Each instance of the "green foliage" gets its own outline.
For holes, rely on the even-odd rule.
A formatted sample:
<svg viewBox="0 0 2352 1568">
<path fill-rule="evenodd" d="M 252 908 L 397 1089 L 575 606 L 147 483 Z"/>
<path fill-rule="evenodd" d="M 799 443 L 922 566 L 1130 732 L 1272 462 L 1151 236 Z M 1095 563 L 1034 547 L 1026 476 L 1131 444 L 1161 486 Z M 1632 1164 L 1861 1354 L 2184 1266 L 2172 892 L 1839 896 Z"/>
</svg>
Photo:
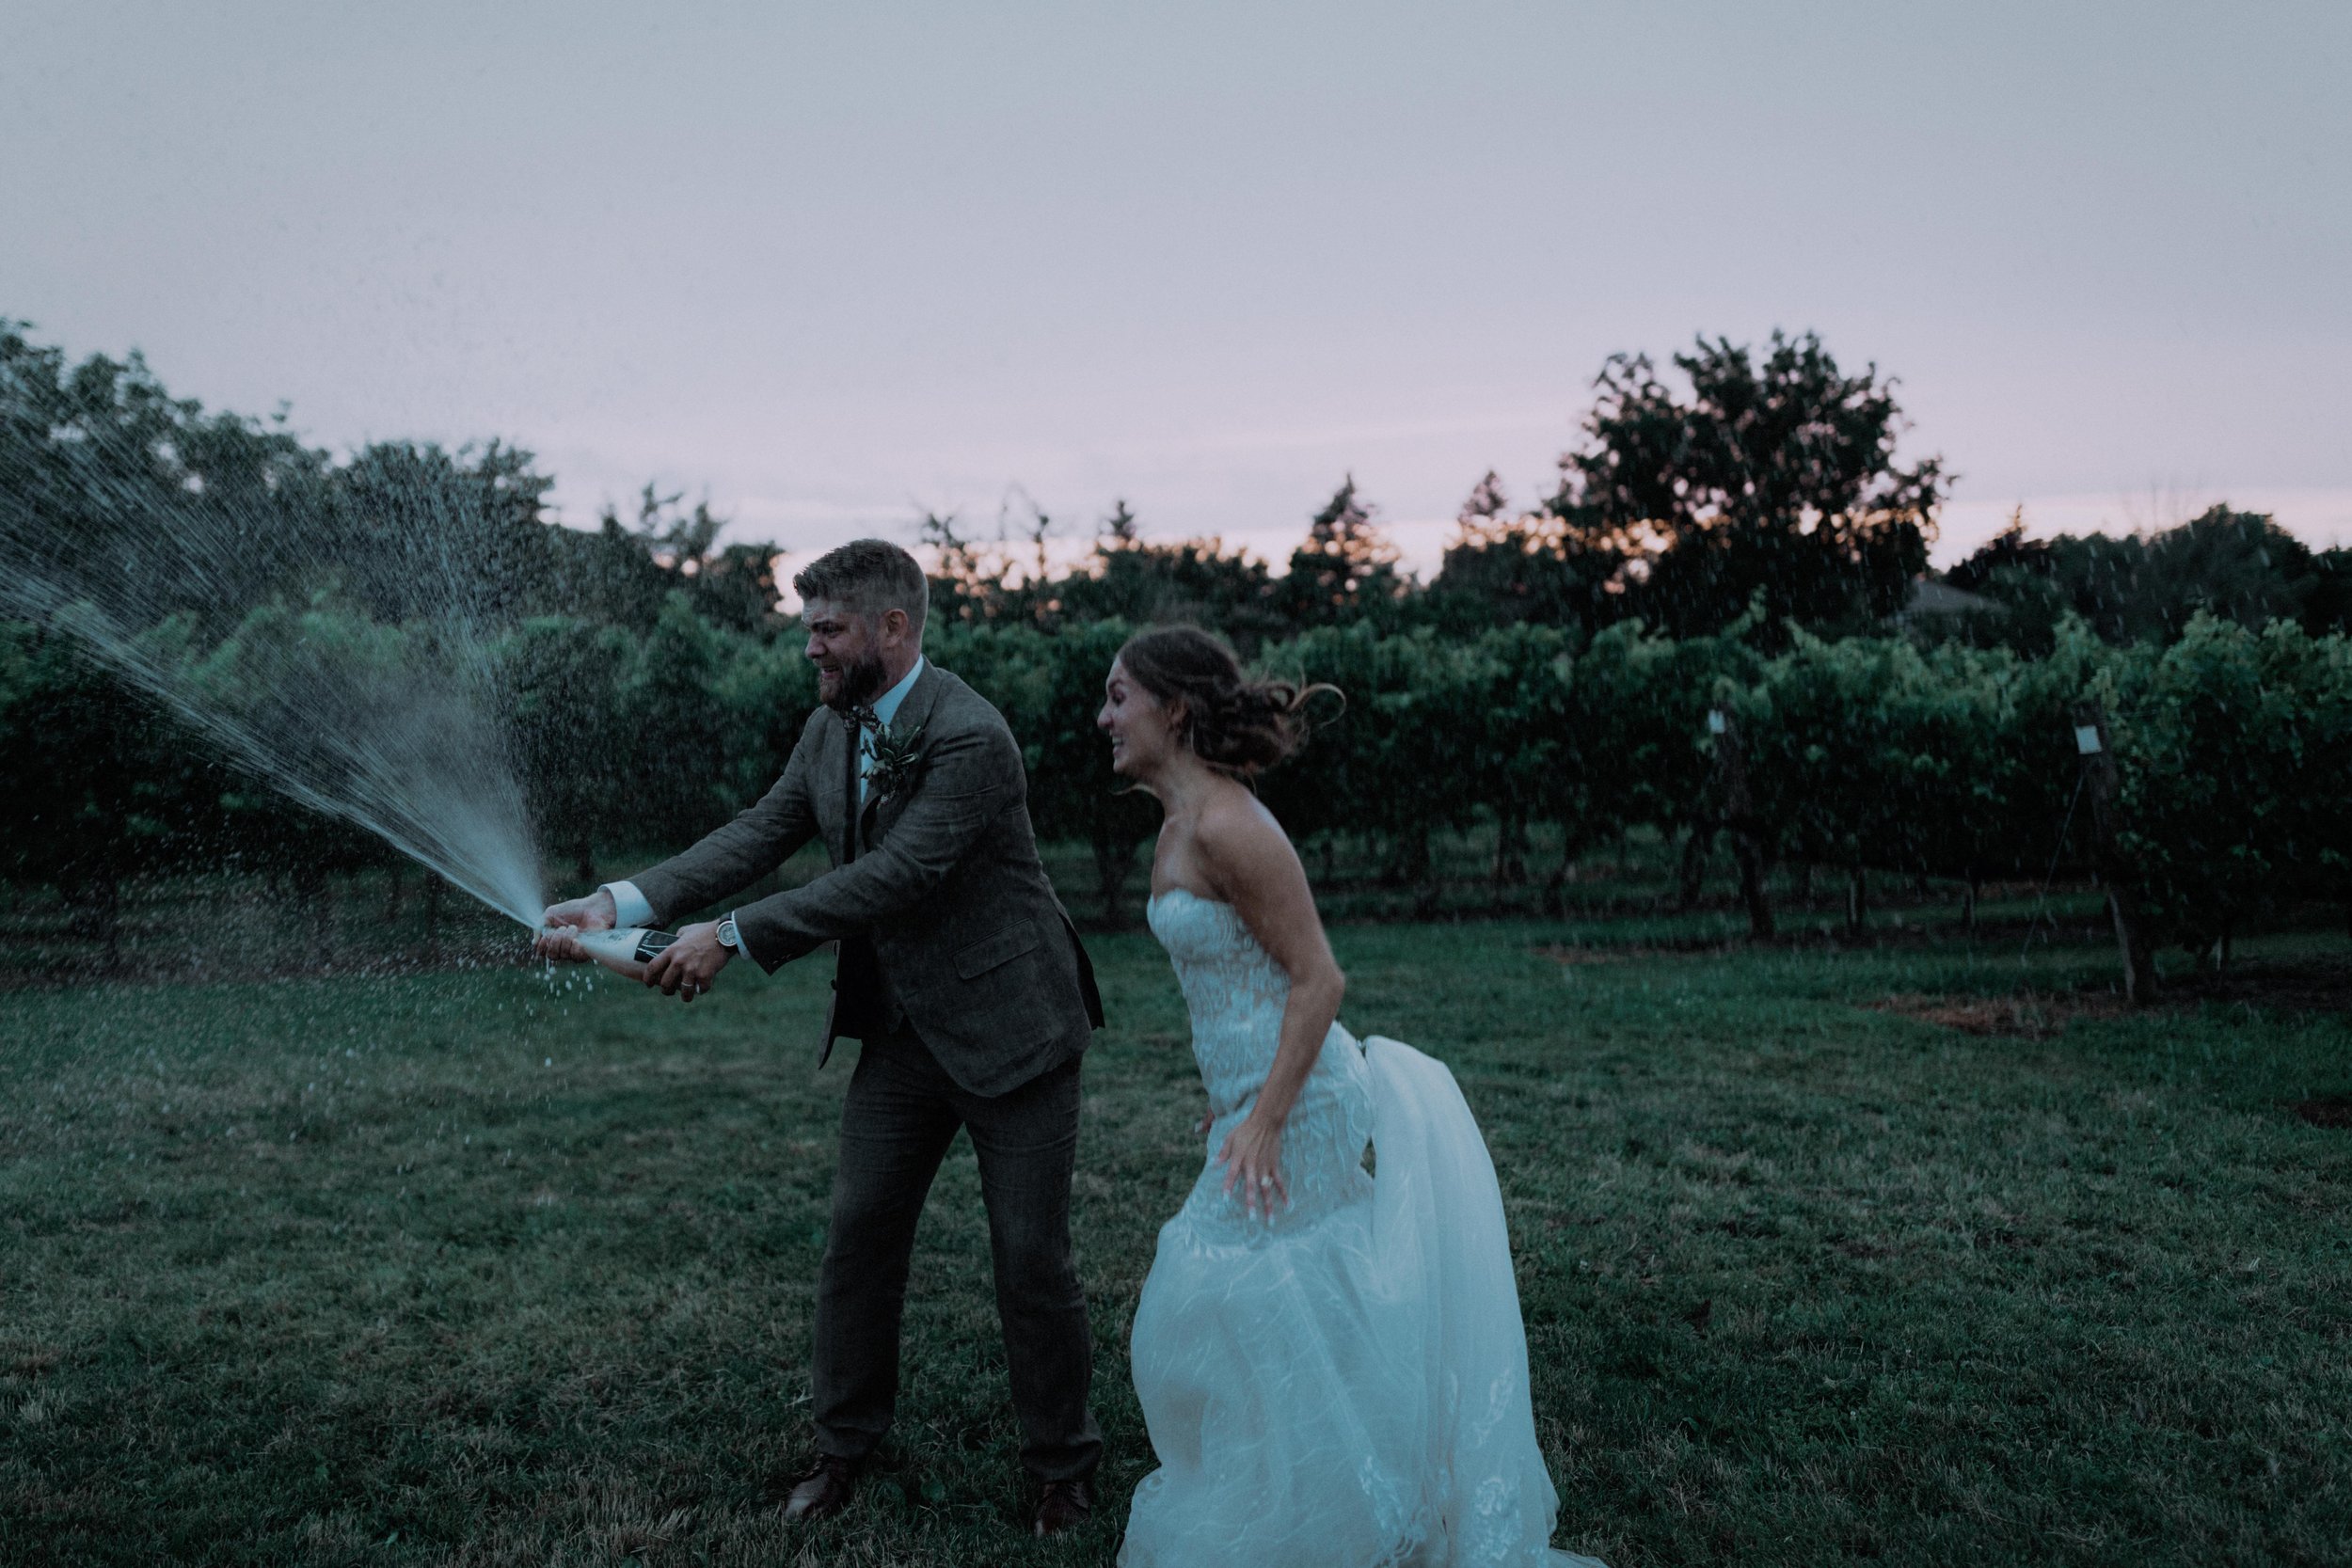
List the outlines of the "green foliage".
<svg viewBox="0 0 2352 1568">
<path fill-rule="evenodd" d="M 2352 645 L 2340 636 L 2314 640 L 2294 625 L 2275 622 L 2260 632 L 2201 613 L 2174 646 L 2112 661 L 2108 677 L 2119 717 L 2113 725 L 2122 770 L 2121 841 L 2145 903 L 2166 935 L 2197 951 L 2226 943 L 2249 917 L 2295 900 L 2352 895 L 2352 832 L 2344 805 L 2352 778 Z"/>
<path fill-rule="evenodd" d="M 1095 724 L 1109 668 L 1130 630 L 1124 622 L 1113 620 L 1077 623 L 1052 636 L 1031 627 L 952 628 L 932 642 L 930 655 L 996 702 L 1020 740 L 1028 774 L 1028 808 L 1040 835 L 1085 843 L 1093 858 L 1100 911 L 1111 923 L 1123 921 L 1125 893 L 1140 847 L 1157 831 L 1158 809 L 1110 772 L 1108 747 Z"/>
<path fill-rule="evenodd" d="M 1764 666 L 1756 684 L 1736 699 L 1760 823 L 1780 853 L 1807 861 L 1962 877 L 1970 881 L 2039 873 L 2057 849 L 2056 833 L 2075 772 L 2062 703 L 2039 677 L 2048 673 L 2006 655 L 1948 646 L 1925 652 L 1899 640 L 1825 641 L 1799 634 L 1793 650 Z"/>
<path fill-rule="evenodd" d="M 9 878 L 56 886 L 82 911 L 87 931 L 111 939 L 121 880 L 157 866 L 175 853 L 199 803 L 201 763 L 185 745 L 156 746 L 156 720 L 147 704 L 92 665 L 72 639 L 21 625 L 0 626 L 0 839 Z"/>
<path fill-rule="evenodd" d="M 580 883 L 597 881 L 596 848 L 600 831 L 610 832 L 614 803 L 635 786 L 628 774 L 636 753 L 635 730 L 619 701 L 634 651 L 634 640 L 619 627 L 567 617 L 543 617 L 525 621 L 499 644 L 499 679 L 508 691 L 516 762 L 533 785 L 538 819 L 544 824 L 548 847 Z"/>
<path fill-rule="evenodd" d="M 1576 695 L 1571 734 L 1577 736 L 1578 768 L 1573 806 L 1571 840 L 1584 845 L 1645 823 L 1673 832 L 1705 816 L 1711 764 L 1704 748 L 1705 715 L 1727 684 L 1735 686 L 1755 663 L 1755 655 L 1734 635 L 1677 640 L 1652 635 L 1637 621 L 1608 627 L 1575 662 L 1571 674 Z"/>
<path fill-rule="evenodd" d="M 2313 632 L 2352 630 L 2351 551 L 2316 554 L 2265 515 L 2217 505 L 2185 524 L 2150 535 L 2026 538 L 2023 515 L 1945 576 L 1952 586 L 1985 596 L 2003 608 L 2001 616 L 1971 630 L 2037 653 L 2054 646 L 2058 624 L 2071 614 L 2110 642 L 2170 643 L 2201 613 L 2256 629 L 2275 620 L 2294 621 Z"/>
<path fill-rule="evenodd" d="M 1392 877 L 1418 879 L 1427 872 L 1429 833 L 1446 823 L 1467 820 L 1474 808 L 1460 774 L 1465 737 L 1479 722 L 1457 700 L 1462 649 L 1425 632 L 1382 639 L 1367 625 L 1312 631 L 1264 656 L 1265 666 L 1287 676 L 1333 685 L 1344 695 L 1347 709 L 1312 736 L 1301 758 L 1268 778 L 1268 798 L 1297 837 L 1331 832 L 1363 833 L 1391 847 Z"/>
<path fill-rule="evenodd" d="M 925 520 L 941 558 L 930 652 L 999 705 L 1023 746 L 1039 836 L 1090 847 L 1102 915 L 1115 922 L 1154 815 L 1114 778 L 1092 722 L 1104 673 L 1131 626 L 1180 616 L 1222 628 L 1269 673 L 1336 686 L 1302 754 L 1262 785 L 1300 841 L 1368 843 L 1399 885 L 1428 886 L 1431 835 L 1492 822 L 1498 880 L 1520 879 L 1534 829 L 1562 844 L 1554 886 L 1594 845 L 1647 827 L 1703 849 L 1727 810 L 1706 715 L 1719 705 L 1738 720 L 1756 841 L 1765 857 L 1980 879 L 2087 867 L 2087 834 L 2075 828 L 2071 705 L 2096 697 L 2111 715 L 2124 864 L 2164 935 L 2204 949 L 2283 901 L 2352 900 L 2345 641 L 2352 568 L 2301 547 L 2264 517 L 2220 509 L 2153 539 L 2028 542 L 2013 528 L 1952 576 L 2007 607 L 1989 649 L 1925 634 L 1825 635 L 1880 626 L 1913 582 L 1943 482 L 1938 463 L 1894 464 L 1899 411 L 1875 369 L 1847 376 L 1816 339 L 1774 337 L 1761 356 L 1717 340 L 1676 359 L 1690 393 L 1668 388 L 1643 356 L 1613 359 L 1559 496 L 1539 515 L 1516 516 L 1491 473 L 1466 501 L 1444 574 L 1424 593 L 1404 579 L 1351 478 L 1313 517 L 1285 576 L 1214 542 L 1147 543 L 1122 503 L 1082 570 L 1049 571 L 1050 517 L 1033 506 L 1016 542 L 973 543 L 950 515 Z M 545 479 L 520 450 L 377 444 L 337 463 L 277 427 L 173 400 L 136 358 L 74 366 L 0 322 L 0 524 L 13 555 L 0 651 L 0 783 L 16 816 L 10 872 L 104 904 L 116 881 L 168 854 L 209 852 L 300 878 L 382 852 L 289 807 L 70 656 L 53 634 L 90 611 L 217 708 L 273 735 L 317 737 L 299 777 L 335 792 L 335 700 L 432 716 L 418 673 L 476 685 L 524 775 L 548 852 L 584 879 L 606 850 L 684 843 L 755 799 L 778 774 L 815 700 L 812 674 L 775 611 L 772 562 L 758 546 L 717 547 L 723 519 L 647 485 L 631 526 L 609 510 L 593 532 L 548 526 Z M 189 541 L 233 524 L 239 548 L 195 553 Z"/>
<path fill-rule="evenodd" d="M 114 947 L 123 882 L 192 865 L 234 865 L 310 892 L 330 872 L 383 862 L 391 852 L 367 834 L 294 804 L 230 758 L 168 707 L 96 665 L 79 637 L 22 623 L 0 623 L 0 843 L 6 843 L 6 875 L 16 881 L 54 886 L 74 908 L 80 932 Z M 193 614 L 168 620 L 145 635 L 142 652 L 163 667 L 193 661 Z M 239 643 L 232 637 L 188 676 L 223 689 L 235 682 Z"/>
<path fill-rule="evenodd" d="M 1524 844 L 1541 827 L 1564 848 L 1553 884 L 1592 848 L 1634 829 L 1710 834 L 1724 809 L 1706 715 L 1719 705 L 1739 724 L 1756 830 L 1767 858 L 1981 881 L 2088 870 L 2090 816 L 2077 800 L 2073 705 L 2088 697 L 2106 704 L 2120 781 L 2121 847 L 2161 938 L 2204 951 L 2252 918 L 2296 902 L 2352 902 L 2352 832 L 2338 806 L 2352 777 L 2352 644 L 2280 623 L 2259 633 L 2204 616 L 2172 647 L 2111 646 L 2069 622 L 2047 657 L 1891 638 L 1826 640 L 1793 631 L 1788 651 L 1766 657 L 1735 626 L 1720 636 L 1672 639 L 1620 622 L 1580 646 L 1563 630 L 1522 624 L 1449 639 L 1427 627 L 1383 636 L 1367 625 L 1318 628 L 1259 651 L 1265 673 L 1329 686 L 1302 754 L 1263 778 L 1263 794 L 1302 844 L 1337 836 L 1375 846 L 1395 884 L 1427 887 L 1432 835 L 1487 822 L 1498 828 L 1497 878 L 1524 877 Z M 527 620 L 493 645 L 499 698 L 550 856 L 588 880 L 599 851 L 685 843 L 755 799 L 778 775 L 816 699 L 811 669 L 794 643 L 712 626 L 674 594 L 645 632 L 558 616 Z M 212 765 L 201 744 L 151 745 L 145 709 L 92 673 L 58 637 L 17 626 L 0 645 L 0 781 L 26 815 L 13 860 L 18 877 L 79 889 L 199 845 L 273 867 L 291 855 L 356 864 L 369 854 Z M 1023 747 L 1039 837 L 1089 846 L 1099 914 L 1118 924 L 1155 812 L 1114 777 L 1093 715 L 1126 624 L 1089 620 L 1050 632 L 1025 624 L 941 626 L 929 654 L 998 704 Z M 305 658 L 398 664 L 419 636 L 320 606 L 259 610 L 199 667 L 225 708 L 288 700 L 281 682 L 237 673 L 288 669 L 263 646 L 300 632 Z"/>
<path fill-rule="evenodd" d="M 681 595 L 667 600 L 651 628 L 637 644 L 613 697 L 617 710 L 627 716 L 629 821 L 644 842 L 684 845 L 717 826 L 752 798 L 731 787 L 734 760 L 780 762 L 767 735 L 735 736 L 720 698 L 721 677 L 732 649 L 725 634 L 694 615 Z"/>
</svg>

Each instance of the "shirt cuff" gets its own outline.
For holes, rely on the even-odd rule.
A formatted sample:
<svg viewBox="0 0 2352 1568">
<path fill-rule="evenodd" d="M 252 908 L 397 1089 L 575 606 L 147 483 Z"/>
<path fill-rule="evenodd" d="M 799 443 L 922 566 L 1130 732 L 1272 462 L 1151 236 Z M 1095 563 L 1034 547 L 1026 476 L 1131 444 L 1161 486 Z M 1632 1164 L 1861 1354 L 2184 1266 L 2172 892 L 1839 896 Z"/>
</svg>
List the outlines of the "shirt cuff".
<svg viewBox="0 0 2352 1568">
<path fill-rule="evenodd" d="M 603 884 L 601 889 L 612 895 L 616 908 L 615 925 L 619 927 L 641 927 L 655 925 L 655 911 L 632 881 L 624 880 Z"/>
</svg>

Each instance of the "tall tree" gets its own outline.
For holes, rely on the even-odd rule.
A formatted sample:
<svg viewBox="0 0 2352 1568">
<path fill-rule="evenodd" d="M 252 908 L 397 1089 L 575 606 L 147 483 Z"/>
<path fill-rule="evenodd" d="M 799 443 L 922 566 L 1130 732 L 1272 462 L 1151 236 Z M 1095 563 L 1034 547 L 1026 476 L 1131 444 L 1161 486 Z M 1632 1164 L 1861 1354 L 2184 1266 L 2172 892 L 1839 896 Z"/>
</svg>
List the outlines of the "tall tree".
<svg viewBox="0 0 2352 1568">
<path fill-rule="evenodd" d="M 1628 603 L 1657 624 L 1684 634 L 1711 631 L 1735 619 L 1759 595 L 1771 626 L 1787 617 L 1816 629 L 1852 627 L 1894 613 L 1923 571 L 1947 482 L 1938 457 L 1899 467 L 1893 453 L 1904 422 L 1888 381 L 1872 367 L 1847 376 L 1813 333 L 1791 339 L 1775 330 L 1760 360 L 1745 346 L 1704 339 L 1672 362 L 1690 383 L 1687 396 L 1663 384 L 1647 356 L 1613 356 L 1597 379 L 1597 403 L 1584 422 L 1586 444 L 1562 458 L 1563 483 L 1551 510 L 1592 546 L 1615 549 L 1627 557 Z"/>
<path fill-rule="evenodd" d="M 1451 631 L 1469 635 L 1495 624 L 1522 622 L 1586 628 L 1616 618 L 1624 557 L 1604 539 L 1594 539 L 1552 512 L 1515 513 L 1497 475 L 1489 471 L 1472 491 L 1457 515 L 1457 533 L 1444 552 L 1439 574 L 1429 589 L 1428 610 L 1437 623 Z"/>
<path fill-rule="evenodd" d="M 389 623 L 425 617 L 460 620 L 475 627 L 501 626 L 544 607 L 553 557 L 544 509 L 553 480 L 536 471 L 532 452 L 496 441 L 450 452 L 436 445 L 384 441 L 362 449 L 328 471 L 296 530 L 320 585 L 338 587 L 373 618 Z"/>
<path fill-rule="evenodd" d="M 1268 564 L 1242 550 L 1229 550 L 1216 538 L 1160 541 L 1145 539 L 1139 520 L 1122 499 L 1101 523 L 1091 559 L 1051 585 L 1062 620 L 1070 623 L 1117 618 L 1133 625 L 1188 621 L 1221 630 L 1248 652 L 1285 626 L 1272 601 L 1275 584 Z"/>
<path fill-rule="evenodd" d="M 96 356 L 70 369 L 61 351 L 29 342 L 18 323 L 0 318 L 0 543 L 11 566 L 3 594 L 12 610 L 41 614 L 60 603 L 87 599 L 132 631 L 181 611 L 194 612 L 208 631 L 223 630 L 288 578 L 313 573 L 323 555 L 309 500 L 325 482 L 327 455 L 307 450 L 286 431 L 170 396 L 136 353 L 120 361 Z"/>
<path fill-rule="evenodd" d="M 657 624 L 670 593 L 683 592 L 695 613 L 717 625 L 771 639 L 786 623 L 779 611 L 774 545 L 742 543 L 718 547 L 716 541 L 730 520 L 712 512 L 706 500 L 686 511 L 681 492 L 665 494 L 650 482 L 641 489 L 634 525 L 624 524 L 615 507 L 606 506 L 593 533 L 547 529 L 563 561 L 560 588 L 535 608 L 542 612 L 568 613 L 644 631 Z"/>
<path fill-rule="evenodd" d="M 1099 536 L 1106 546 L 1133 546 L 1140 542 L 1139 521 L 1123 497 L 1115 499 L 1112 512 L 1104 518 L 1099 528 Z"/>
<path fill-rule="evenodd" d="M 1311 521 L 1308 537 L 1291 555 L 1289 574 L 1281 580 L 1278 604 L 1295 624 L 1318 625 L 1362 619 L 1391 620 L 1407 585 L 1396 571 L 1397 553 L 1374 522 L 1374 507 L 1360 498 L 1351 473 Z"/>
</svg>

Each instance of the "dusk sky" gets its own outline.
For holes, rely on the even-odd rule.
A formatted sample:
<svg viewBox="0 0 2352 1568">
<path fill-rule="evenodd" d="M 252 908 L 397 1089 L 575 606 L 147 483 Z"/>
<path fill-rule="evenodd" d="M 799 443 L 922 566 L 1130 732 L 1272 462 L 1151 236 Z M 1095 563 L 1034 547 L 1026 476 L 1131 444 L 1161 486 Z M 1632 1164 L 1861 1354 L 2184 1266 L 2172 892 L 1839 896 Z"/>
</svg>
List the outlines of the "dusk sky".
<svg viewBox="0 0 2352 1568">
<path fill-rule="evenodd" d="M 954 509 L 985 534 L 1015 484 L 1078 535 L 1123 496 L 1155 536 L 1218 534 L 1279 560 L 1346 472 L 1425 571 L 1470 485 L 1491 467 L 1518 502 L 1546 495 L 1607 355 L 1815 329 L 1842 362 L 1899 376 L 1910 457 L 1940 452 L 1961 476 L 1938 560 L 1964 553 L 2021 501 L 2036 531 L 2168 524 L 2217 499 L 2271 512 L 2314 544 L 2352 539 L 2352 4 L 2015 4 L 1082 5 L 201 5 L 12 0 L 0 13 L 0 310 L 74 356 L 141 349 L 174 391 L 254 414 L 279 406 L 316 443 L 502 437 L 536 451 L 574 524 L 653 479 L 735 519 L 728 536 L 805 552 L 868 531 L 910 541 L 917 508 Z"/>
</svg>

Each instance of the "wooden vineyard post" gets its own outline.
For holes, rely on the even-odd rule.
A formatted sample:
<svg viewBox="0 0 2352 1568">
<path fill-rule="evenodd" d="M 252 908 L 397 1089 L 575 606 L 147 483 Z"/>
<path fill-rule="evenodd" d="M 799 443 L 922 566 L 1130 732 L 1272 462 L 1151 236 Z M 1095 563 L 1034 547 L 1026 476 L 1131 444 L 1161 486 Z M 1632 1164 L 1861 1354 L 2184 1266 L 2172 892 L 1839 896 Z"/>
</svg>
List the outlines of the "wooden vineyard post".
<svg viewBox="0 0 2352 1568">
<path fill-rule="evenodd" d="M 1769 940 L 1774 933 L 1773 918 L 1764 886 L 1762 851 L 1745 769 L 1744 752 L 1735 720 L 1724 709 L 1709 710 L 1707 722 L 1712 738 L 1717 786 L 1723 821 L 1731 832 L 1742 895 L 1751 922 L 1752 937 Z"/>
<path fill-rule="evenodd" d="M 2102 705 L 2094 699 L 2077 703 L 2074 710 L 2076 744 L 2082 768 L 2082 787 L 2091 808 L 2094 866 L 2107 897 L 2123 967 L 2126 1002 L 2136 1005 L 2153 1000 L 2156 989 L 2156 976 L 2137 895 L 2125 874 L 2114 836 L 2118 781 Z"/>
</svg>

